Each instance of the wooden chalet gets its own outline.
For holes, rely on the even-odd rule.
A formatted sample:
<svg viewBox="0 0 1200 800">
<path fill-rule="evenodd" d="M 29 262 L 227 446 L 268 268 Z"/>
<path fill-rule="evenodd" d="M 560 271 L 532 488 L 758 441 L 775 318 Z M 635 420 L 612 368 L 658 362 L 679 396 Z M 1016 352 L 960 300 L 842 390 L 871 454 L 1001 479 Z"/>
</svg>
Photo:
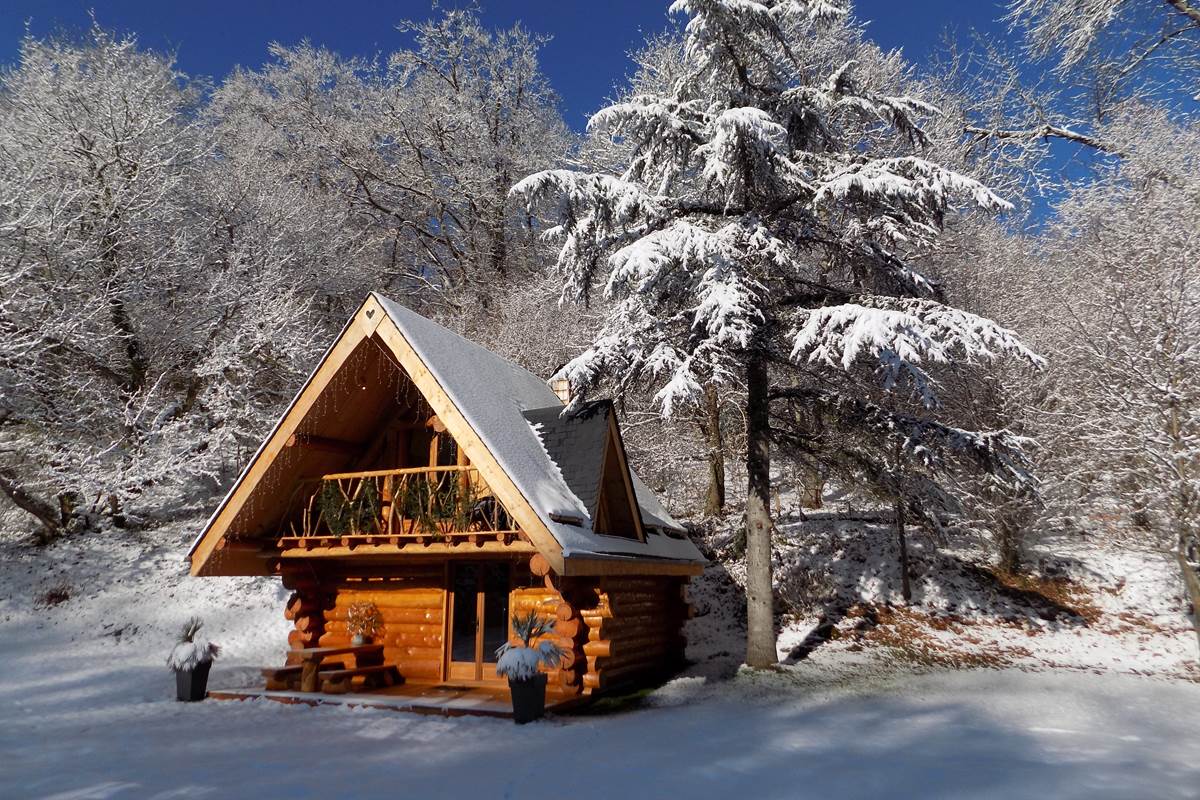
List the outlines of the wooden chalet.
<svg viewBox="0 0 1200 800">
<path fill-rule="evenodd" d="M 347 610 L 355 602 L 370 601 L 382 612 L 383 628 L 372 663 L 398 672 L 406 684 L 475 686 L 507 691 L 495 674 L 495 649 L 509 639 L 512 613 L 532 608 L 557 619 L 555 637 L 566 654 L 548 676 L 548 698 L 558 701 L 649 681 L 679 668 L 686 645 L 680 629 L 689 613 L 685 585 L 703 567 L 700 552 L 628 465 L 616 416 L 609 402 L 592 402 L 565 416 L 564 399 L 542 379 L 388 299 L 372 293 L 353 316 L 207 524 L 189 552 L 193 576 L 278 575 L 293 593 L 283 613 L 292 623 L 286 669 L 269 675 L 269 685 L 296 688 L 300 664 L 313 649 L 346 648 L 344 662 L 363 655 L 348 647 Z M 372 686 L 369 670 L 349 665 L 335 676 L 305 674 L 305 690 L 356 691 Z"/>
</svg>

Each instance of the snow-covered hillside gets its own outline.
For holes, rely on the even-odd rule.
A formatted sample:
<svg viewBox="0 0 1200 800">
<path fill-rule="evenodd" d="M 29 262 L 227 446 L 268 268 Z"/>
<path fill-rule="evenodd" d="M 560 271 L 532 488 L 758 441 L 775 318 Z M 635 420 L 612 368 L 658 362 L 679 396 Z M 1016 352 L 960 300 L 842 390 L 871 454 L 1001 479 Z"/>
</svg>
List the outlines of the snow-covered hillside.
<svg viewBox="0 0 1200 800">
<path fill-rule="evenodd" d="M 1078 538 L 1046 539 L 1029 553 L 1030 575 L 1005 576 L 991 566 L 986 542 L 968 540 L 936 548 L 926 535 L 913 536 L 909 548 L 914 602 L 905 609 L 900 602 L 897 544 L 891 526 L 823 519 L 811 514 L 808 522 L 781 525 L 785 541 L 779 549 L 781 594 L 793 611 L 779 646 L 795 661 L 817 644 L 816 656 L 881 650 L 886 657 L 916 665 L 1013 667 L 1112 671 L 1196 680 L 1200 678 L 1196 641 L 1187 612 L 1188 602 L 1175 558 L 1169 553 L 1108 547 Z M 819 608 L 816 618 L 807 613 L 815 603 Z"/>
<path fill-rule="evenodd" d="M 883 613 L 869 629 L 858 611 L 836 623 L 839 634 L 775 673 L 738 672 L 742 640 L 740 592 L 726 568 L 714 565 L 692 591 L 700 615 L 689 624 L 691 668 L 636 706 L 618 713 L 558 716 L 528 727 L 485 718 L 434 718 L 387 711 L 237 702 L 176 703 L 164 660 L 179 623 L 195 612 L 206 619 L 206 632 L 225 648 L 210 681 L 216 687 L 252 683 L 258 666 L 279 662 L 287 633 L 281 611 L 285 594 L 273 579 L 189 579 L 182 558 L 194 523 L 134 539 L 124 532 L 71 539 L 47 549 L 4 543 L 0 567 L 0 783 L 2 796 L 74 798 L 345 796 L 368 797 L 542 797 L 547 786 L 570 787 L 571 796 L 813 797 L 1196 797 L 1200 783 L 1200 687 L 1189 649 L 1193 645 L 1164 561 L 1106 553 L 1107 573 L 1081 551 L 1072 567 L 1078 606 L 1091 609 L 1083 623 L 1002 619 L 999 600 L 974 610 L 963 607 L 973 572 L 953 566 L 953 555 L 916 552 L 926 577 L 912 611 Z M 783 656 L 812 631 L 815 618 L 789 617 L 780 638 Z M 882 600 L 878 587 L 888 585 L 886 550 L 877 566 L 880 581 L 857 584 L 861 600 Z M 957 602 L 957 622 L 931 612 Z M 839 563 L 854 564 L 853 551 L 833 549 Z M 832 525 L 823 540 L 839 541 Z"/>
</svg>

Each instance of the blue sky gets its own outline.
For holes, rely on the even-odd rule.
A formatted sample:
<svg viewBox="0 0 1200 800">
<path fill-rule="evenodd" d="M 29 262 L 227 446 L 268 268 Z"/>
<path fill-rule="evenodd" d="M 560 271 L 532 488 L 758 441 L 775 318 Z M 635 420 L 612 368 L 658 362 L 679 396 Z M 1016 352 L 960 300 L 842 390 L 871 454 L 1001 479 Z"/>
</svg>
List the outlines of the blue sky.
<svg viewBox="0 0 1200 800">
<path fill-rule="evenodd" d="M 395 50 L 406 42 L 393 26 L 403 18 L 424 18 L 431 15 L 430 0 L 201 0 L 0 0 L 0 63 L 14 62 L 27 20 L 35 36 L 62 30 L 75 33 L 88 27 L 88 10 L 92 8 L 103 27 L 137 34 L 143 46 L 159 50 L 176 50 L 182 71 L 219 79 L 235 65 L 253 67 L 263 62 L 268 42 L 294 43 L 306 38 L 346 55 L 367 55 Z M 529 29 L 554 37 L 543 51 L 543 67 L 562 100 L 567 122 L 578 130 L 628 72 L 628 55 L 648 34 L 667 26 L 666 0 L 506 0 L 482 0 L 486 23 L 505 27 L 519 20 Z M 972 26 L 998 38 L 1006 35 L 1005 27 L 996 21 L 1003 11 L 993 0 L 860 0 L 855 4 L 859 18 L 870 20 L 869 33 L 882 47 L 903 49 L 911 61 L 922 64 L 937 50 L 942 32 L 949 27 L 963 31 Z"/>
</svg>

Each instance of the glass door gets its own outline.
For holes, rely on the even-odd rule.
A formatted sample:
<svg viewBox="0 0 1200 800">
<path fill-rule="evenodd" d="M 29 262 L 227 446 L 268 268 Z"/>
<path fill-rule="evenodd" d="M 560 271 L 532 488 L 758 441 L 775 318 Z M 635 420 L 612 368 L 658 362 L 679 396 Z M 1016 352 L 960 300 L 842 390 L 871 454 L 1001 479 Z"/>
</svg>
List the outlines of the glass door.
<svg viewBox="0 0 1200 800">
<path fill-rule="evenodd" d="M 510 568 L 507 562 L 462 562 L 451 565 L 449 590 L 451 594 L 448 650 L 449 660 L 448 679 L 453 680 L 483 681 L 500 680 L 495 674 L 496 649 L 508 639 L 509 617 Z"/>
</svg>

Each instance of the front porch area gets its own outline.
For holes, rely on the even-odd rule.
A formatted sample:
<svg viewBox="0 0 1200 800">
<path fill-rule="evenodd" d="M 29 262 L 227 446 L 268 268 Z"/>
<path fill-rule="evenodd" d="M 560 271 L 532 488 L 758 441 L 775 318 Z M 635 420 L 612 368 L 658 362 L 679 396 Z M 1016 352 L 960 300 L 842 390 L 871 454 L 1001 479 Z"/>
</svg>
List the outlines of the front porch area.
<svg viewBox="0 0 1200 800">
<path fill-rule="evenodd" d="M 483 716 L 501 718 L 512 718 L 512 708 L 507 687 L 502 685 L 488 686 L 444 684 L 407 684 L 344 694 L 334 694 L 252 688 L 209 691 L 208 698 L 218 700 L 240 700 L 263 699 L 287 704 L 326 705 L 339 705 L 353 707 L 366 707 L 443 716 Z M 581 698 L 558 699 L 548 695 L 545 708 L 548 713 L 565 711 L 579 706 L 585 700 Z"/>
</svg>

